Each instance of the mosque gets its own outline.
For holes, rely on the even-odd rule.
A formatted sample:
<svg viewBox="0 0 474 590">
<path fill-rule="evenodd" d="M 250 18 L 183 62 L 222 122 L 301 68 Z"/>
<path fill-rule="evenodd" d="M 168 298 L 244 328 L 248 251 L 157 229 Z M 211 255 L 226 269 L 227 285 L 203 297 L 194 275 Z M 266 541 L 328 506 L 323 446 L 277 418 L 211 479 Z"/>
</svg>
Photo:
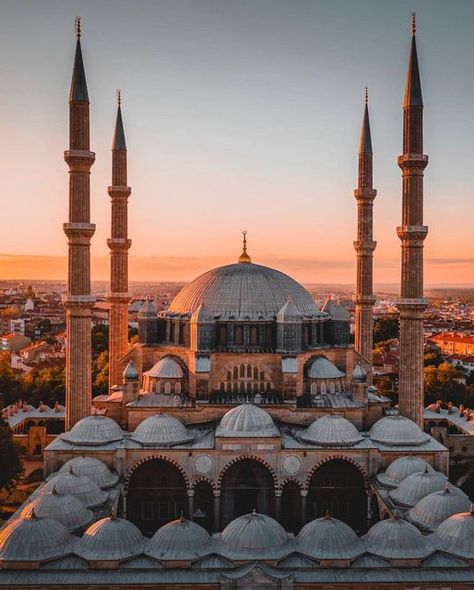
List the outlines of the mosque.
<svg viewBox="0 0 474 590">
<path fill-rule="evenodd" d="M 429 160 L 423 152 L 423 106 L 414 22 L 403 106 L 403 153 L 397 160 L 403 176 L 402 225 L 396 229 L 402 244 L 402 278 L 400 303 L 400 385 L 398 409 L 372 385 L 373 265 L 373 154 L 366 97 L 358 155 L 356 256 L 357 269 L 355 346 L 350 343 L 348 314 L 344 307 L 331 300 L 320 310 L 307 290 L 289 276 L 252 261 L 244 232 L 243 249 L 236 262 L 208 271 L 183 288 L 166 310 L 159 310 L 148 300 L 139 314 L 139 342 L 128 343 L 128 207 L 127 152 L 120 97 L 112 148 L 111 218 L 110 333 L 110 392 L 91 400 L 91 295 L 89 248 L 95 227 L 90 220 L 89 177 L 95 156 L 89 145 L 89 103 L 78 21 L 76 52 L 69 100 L 70 144 L 64 155 L 70 171 L 69 218 L 64 227 L 69 246 L 68 291 L 64 299 L 67 314 L 66 429 L 44 451 L 45 481 L 0 530 L 0 587 L 18 590 L 37 588 L 135 588 L 301 590 L 321 588 L 368 589 L 474 589 L 474 511 L 465 493 L 448 481 L 449 449 L 423 429 L 423 378 L 423 241 L 428 231 L 423 222 L 423 172 Z"/>
</svg>

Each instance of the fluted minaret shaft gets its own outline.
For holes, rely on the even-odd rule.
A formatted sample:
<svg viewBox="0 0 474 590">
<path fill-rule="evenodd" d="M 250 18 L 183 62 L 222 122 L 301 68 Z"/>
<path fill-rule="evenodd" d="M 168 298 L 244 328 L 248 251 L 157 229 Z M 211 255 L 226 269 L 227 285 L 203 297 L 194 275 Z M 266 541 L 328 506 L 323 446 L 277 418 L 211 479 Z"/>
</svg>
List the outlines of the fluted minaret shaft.
<svg viewBox="0 0 474 590">
<path fill-rule="evenodd" d="M 62 226 L 68 239 L 68 278 L 67 293 L 64 298 L 66 313 L 66 334 L 67 338 L 66 357 L 66 430 L 70 429 L 76 422 L 90 414 L 91 402 L 91 312 L 95 299 L 91 294 L 90 263 L 90 241 L 96 226 L 90 222 L 90 169 L 95 160 L 95 154 L 90 151 L 89 138 L 89 101 L 81 48 L 79 22 L 74 66 L 69 98 L 69 149 L 64 152 L 64 158 L 69 167 L 69 221 Z"/>
<path fill-rule="evenodd" d="M 114 137 L 112 147 L 112 185 L 108 187 L 108 193 L 111 198 L 111 237 L 107 242 L 111 252 L 110 265 L 110 291 L 108 297 L 110 305 L 109 328 L 109 387 L 120 384 L 122 380 L 122 372 L 119 360 L 128 350 L 128 307 L 129 303 L 128 282 L 128 250 L 132 244 L 128 237 L 128 217 L 127 212 L 128 200 L 131 190 L 127 185 L 127 154 L 120 99 L 119 95 Z"/>
<path fill-rule="evenodd" d="M 372 368 L 373 348 L 373 308 L 375 301 L 373 293 L 373 253 L 377 244 L 373 239 L 373 202 L 377 193 L 373 188 L 373 156 L 367 98 L 367 93 L 360 138 L 358 154 L 358 186 L 353 193 L 357 201 L 358 215 L 357 240 L 353 243 L 357 254 L 357 270 L 356 293 L 354 298 L 355 306 L 355 348 L 368 362 Z"/>
<path fill-rule="evenodd" d="M 399 412 L 423 427 L 424 395 L 424 353 L 423 320 L 427 302 L 423 297 L 423 243 L 428 231 L 427 226 L 423 225 L 423 174 L 429 158 L 423 154 L 423 104 L 417 54 L 415 31 L 415 23 L 413 23 L 411 50 L 406 82 L 403 109 L 403 153 L 397 160 L 402 173 L 402 225 L 397 228 L 402 250 L 401 271 L 401 297 L 398 303 L 400 315 L 399 405 Z"/>
</svg>

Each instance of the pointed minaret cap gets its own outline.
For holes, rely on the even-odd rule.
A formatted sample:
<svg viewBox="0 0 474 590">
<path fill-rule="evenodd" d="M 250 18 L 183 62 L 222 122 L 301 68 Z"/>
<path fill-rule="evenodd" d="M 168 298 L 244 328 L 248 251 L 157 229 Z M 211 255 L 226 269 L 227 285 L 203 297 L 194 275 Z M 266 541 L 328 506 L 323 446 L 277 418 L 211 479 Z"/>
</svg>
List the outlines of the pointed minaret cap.
<svg viewBox="0 0 474 590">
<path fill-rule="evenodd" d="M 416 43 L 416 15 L 414 11 L 412 14 L 412 33 L 411 48 L 408 68 L 405 89 L 404 100 L 403 104 L 404 108 L 411 106 L 423 106 L 423 102 L 419 70 Z"/>
<path fill-rule="evenodd" d="M 242 233 L 243 237 L 243 246 L 242 253 L 239 257 L 238 262 L 241 263 L 251 263 L 251 259 L 247 252 L 247 238 L 246 240 L 247 231 L 245 230 L 244 229 Z"/>
<path fill-rule="evenodd" d="M 117 91 L 117 111 L 115 127 L 114 135 L 112 145 L 112 150 L 126 150 L 126 143 L 124 130 L 121 109 L 121 91 L 119 88 Z"/>
<path fill-rule="evenodd" d="M 365 105 L 363 118 L 360 136 L 358 153 L 362 154 L 366 153 L 371 154 L 373 153 L 372 147 L 369 115 L 368 106 L 368 87 L 365 87 Z"/>
<path fill-rule="evenodd" d="M 73 71 L 69 96 L 69 102 L 75 101 L 88 103 L 89 101 L 88 92 L 85 73 L 82 55 L 80 39 L 81 35 L 81 21 L 80 17 L 76 17 L 76 33 L 77 39 Z"/>
</svg>

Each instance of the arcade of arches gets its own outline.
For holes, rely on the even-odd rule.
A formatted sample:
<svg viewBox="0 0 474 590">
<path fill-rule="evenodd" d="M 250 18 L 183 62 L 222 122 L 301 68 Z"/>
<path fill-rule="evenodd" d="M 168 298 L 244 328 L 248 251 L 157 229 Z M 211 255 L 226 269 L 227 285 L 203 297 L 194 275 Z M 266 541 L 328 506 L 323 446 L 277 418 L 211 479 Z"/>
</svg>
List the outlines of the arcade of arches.
<svg viewBox="0 0 474 590">
<path fill-rule="evenodd" d="M 145 535 L 150 536 L 162 525 L 182 515 L 193 520 L 211 532 L 221 530 L 233 519 L 254 509 L 277 519 L 288 531 L 296 533 L 305 523 L 329 513 L 348 524 L 361 535 L 368 529 L 368 495 L 363 475 L 356 466 L 341 458 L 332 459 L 319 466 L 312 475 L 307 489 L 302 489 L 296 481 L 287 481 L 281 489 L 276 489 L 273 475 L 268 467 L 254 459 L 242 458 L 231 465 L 222 476 L 220 491 L 214 490 L 209 481 L 199 481 L 192 490 L 187 487 L 184 476 L 175 465 L 163 459 L 151 459 L 136 468 L 129 479 L 126 501 L 128 519 L 135 523 Z"/>
</svg>

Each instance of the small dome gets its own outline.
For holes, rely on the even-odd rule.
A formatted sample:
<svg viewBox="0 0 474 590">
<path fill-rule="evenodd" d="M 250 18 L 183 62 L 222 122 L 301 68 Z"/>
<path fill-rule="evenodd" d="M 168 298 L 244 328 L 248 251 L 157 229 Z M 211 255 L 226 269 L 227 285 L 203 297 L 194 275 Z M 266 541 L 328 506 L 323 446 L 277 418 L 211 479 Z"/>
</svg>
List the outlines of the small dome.
<svg viewBox="0 0 474 590">
<path fill-rule="evenodd" d="M 210 552 L 209 546 L 211 542 L 211 537 L 205 529 L 192 521 L 181 518 L 166 524 L 156 531 L 148 544 L 147 553 L 156 558 L 161 559 L 187 559 L 201 556 Z"/>
<path fill-rule="evenodd" d="M 376 442 L 389 446 L 415 446 L 423 444 L 429 440 L 429 436 L 422 431 L 416 423 L 401 415 L 390 415 L 382 418 L 376 422 L 372 427 L 369 434 L 371 439 Z"/>
<path fill-rule="evenodd" d="M 56 490 L 57 494 L 71 495 L 77 498 L 88 508 L 95 508 L 104 505 L 108 499 L 108 495 L 103 491 L 89 478 L 75 475 L 71 470 L 67 473 L 59 473 L 50 479 L 40 490 L 40 494 L 45 494 Z"/>
<path fill-rule="evenodd" d="M 355 426 L 348 420 L 342 416 L 335 414 L 329 414 L 315 420 L 299 435 L 303 441 L 323 446 L 332 446 L 342 447 L 355 445 L 363 439 Z"/>
<path fill-rule="evenodd" d="M 254 552 L 269 549 L 274 549 L 283 545 L 288 541 L 288 535 L 282 526 L 274 519 L 264 514 L 260 514 L 254 511 L 253 513 L 240 516 L 229 523 L 221 533 L 221 539 L 226 548 L 234 550 L 250 550 Z"/>
<path fill-rule="evenodd" d="M 370 528 L 368 532 L 363 538 L 366 544 L 367 551 L 376 555 L 390 559 L 398 559 L 421 558 L 426 556 L 433 551 L 433 547 L 429 537 L 425 536 L 412 524 L 404 520 L 397 518 L 392 518 L 380 521 Z"/>
<path fill-rule="evenodd" d="M 54 488 L 52 491 L 38 496 L 24 507 L 20 514 L 22 518 L 29 517 L 34 512 L 36 516 L 43 518 L 51 518 L 61 523 L 68 531 L 73 532 L 80 530 L 88 526 L 93 520 L 93 513 L 83 505 L 79 499 L 71 495 L 60 494 Z"/>
<path fill-rule="evenodd" d="M 461 557 L 474 558 L 474 512 L 472 504 L 470 510 L 466 512 L 452 515 L 439 525 L 436 531 L 435 535 L 440 544 L 440 548 L 447 552 Z"/>
<path fill-rule="evenodd" d="M 467 511 L 470 505 L 468 497 L 458 488 L 457 488 L 446 482 L 446 486 L 444 490 L 431 493 L 423 498 L 412 508 L 408 512 L 409 519 L 415 524 L 427 529 L 433 530 L 450 516 Z"/>
<path fill-rule="evenodd" d="M 321 356 L 314 359 L 309 366 L 307 374 L 309 378 L 316 379 L 335 379 L 344 377 L 346 374 L 339 370 L 334 364 L 324 357 Z"/>
<path fill-rule="evenodd" d="M 429 472 L 434 472 L 433 468 L 421 458 L 410 455 L 398 458 L 389 465 L 384 473 L 377 474 L 377 480 L 385 486 L 394 488 L 398 486 L 400 482 L 413 473 L 424 472 L 427 468 Z"/>
<path fill-rule="evenodd" d="M 263 409 L 253 404 L 245 403 L 230 410 L 222 417 L 221 421 L 216 430 L 216 436 L 221 437 L 272 437 L 279 436 L 279 432 L 270 415 Z"/>
<path fill-rule="evenodd" d="M 140 530 L 132 523 L 126 519 L 113 517 L 108 517 L 100 520 L 91 525 L 85 532 L 80 541 L 76 549 L 78 554 L 82 557 L 90 561 L 94 560 L 120 560 L 141 554 L 144 550 L 145 542 Z"/>
<path fill-rule="evenodd" d="M 301 322 L 303 318 L 302 314 L 300 313 L 289 296 L 286 302 L 278 312 L 276 318 L 278 322 Z"/>
<path fill-rule="evenodd" d="M 146 446 L 173 446 L 191 442 L 195 437 L 194 433 L 188 431 L 181 421 L 174 417 L 166 414 L 157 414 L 147 418 L 140 423 L 132 435 L 132 439 L 137 442 Z"/>
<path fill-rule="evenodd" d="M 101 488 L 106 488 L 114 486 L 118 482 L 119 476 L 116 474 L 111 472 L 107 465 L 98 459 L 93 457 L 80 456 L 69 460 L 59 469 L 59 473 L 68 473 L 72 470 L 75 475 L 88 477 Z"/>
<path fill-rule="evenodd" d="M 61 435 L 62 439 L 69 443 L 77 445 L 94 446 L 104 445 L 111 442 L 122 440 L 123 436 L 123 432 L 117 423 L 112 419 L 105 416 L 96 415 L 92 415 L 82 419 L 73 426 L 71 430 Z"/>
<path fill-rule="evenodd" d="M 139 373 L 135 366 L 134 365 L 132 360 L 130 360 L 125 368 L 123 372 L 123 378 L 128 381 L 134 381 L 139 379 Z"/>
<path fill-rule="evenodd" d="M 363 544 L 357 535 L 348 525 L 341 521 L 330 516 L 326 516 L 309 522 L 302 528 L 297 537 L 298 545 L 304 553 L 318 559 L 352 559 L 363 553 L 365 549 Z"/>
<path fill-rule="evenodd" d="M 424 472 L 414 473 L 403 480 L 396 489 L 390 491 L 389 495 L 392 500 L 403 506 L 412 507 L 427 495 L 445 488 L 447 478 L 444 474 L 435 471 L 431 472 L 427 467 Z"/>
<path fill-rule="evenodd" d="M 367 378 L 367 372 L 361 362 L 358 362 L 355 366 L 352 372 L 352 380 L 355 382 L 365 382 Z"/>
<path fill-rule="evenodd" d="M 146 376 L 155 378 L 166 379 L 180 379 L 184 377 L 183 369 L 178 361 L 172 357 L 167 356 L 162 358 L 148 371 L 143 374 Z"/>
<path fill-rule="evenodd" d="M 39 518 L 33 510 L 29 517 L 16 519 L 9 521 L 0 532 L 0 561 L 11 561 L 18 562 L 23 561 L 36 562 L 59 557 L 70 552 L 74 538 L 59 521 L 48 518 Z"/>
</svg>

